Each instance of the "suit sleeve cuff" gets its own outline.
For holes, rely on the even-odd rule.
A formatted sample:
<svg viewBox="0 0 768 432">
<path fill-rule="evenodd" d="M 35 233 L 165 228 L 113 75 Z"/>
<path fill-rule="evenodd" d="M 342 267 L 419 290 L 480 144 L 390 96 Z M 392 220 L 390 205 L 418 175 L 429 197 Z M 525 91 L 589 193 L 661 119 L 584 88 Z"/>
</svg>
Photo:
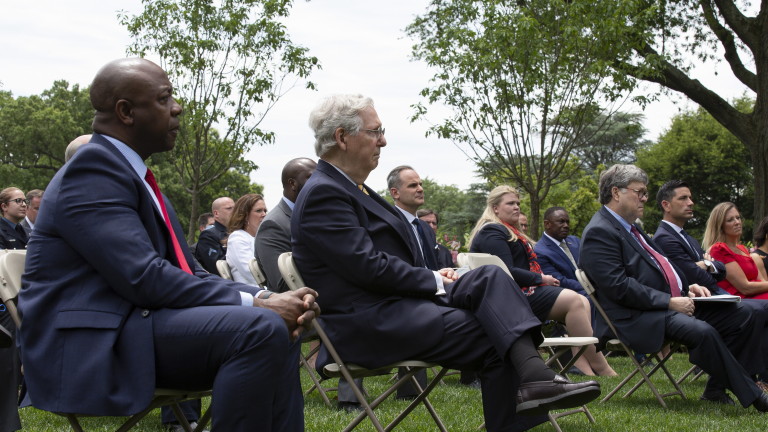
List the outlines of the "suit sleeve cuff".
<svg viewBox="0 0 768 432">
<path fill-rule="evenodd" d="M 436 282 L 436 286 L 437 286 L 435 295 L 438 296 L 442 296 L 446 295 L 446 293 L 443 282 L 443 278 L 441 274 L 437 271 L 433 271 L 435 278 Z"/>
</svg>

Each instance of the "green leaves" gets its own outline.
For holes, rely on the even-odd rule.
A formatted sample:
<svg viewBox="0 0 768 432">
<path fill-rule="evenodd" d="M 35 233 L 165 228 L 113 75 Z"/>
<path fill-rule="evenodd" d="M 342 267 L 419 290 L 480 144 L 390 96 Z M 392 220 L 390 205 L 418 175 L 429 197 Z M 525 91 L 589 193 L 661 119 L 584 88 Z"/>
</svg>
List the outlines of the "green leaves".
<svg viewBox="0 0 768 432">
<path fill-rule="evenodd" d="M 134 41 L 128 51 L 140 55 L 154 53 L 161 58 L 161 64 L 168 73 L 184 109 L 182 128 L 170 160 L 177 169 L 181 182 L 193 197 L 198 197 L 203 189 L 219 179 L 235 166 L 248 167 L 242 156 L 253 146 L 268 144 L 274 140 L 273 133 L 259 129 L 260 122 L 297 79 L 305 79 L 319 66 L 317 58 L 308 55 L 308 50 L 291 42 L 281 19 L 290 13 L 291 0 L 143 0 L 144 11 L 137 16 L 120 15 L 120 21 L 128 29 Z M 193 203 L 189 217 L 191 228 L 197 215 L 198 204 Z M 308 82 L 307 87 L 314 88 L 314 83 Z"/>
</svg>

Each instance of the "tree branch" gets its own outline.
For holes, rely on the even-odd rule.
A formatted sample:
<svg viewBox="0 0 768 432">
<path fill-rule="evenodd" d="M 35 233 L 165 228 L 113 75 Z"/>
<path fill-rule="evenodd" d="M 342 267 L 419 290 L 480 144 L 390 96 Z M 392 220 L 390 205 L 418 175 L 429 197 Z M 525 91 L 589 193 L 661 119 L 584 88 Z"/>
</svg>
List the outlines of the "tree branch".
<svg viewBox="0 0 768 432">
<path fill-rule="evenodd" d="M 725 52 L 724 57 L 729 64 L 734 74 L 738 79 L 756 93 L 758 84 L 756 74 L 746 68 L 740 58 L 733 33 L 720 24 L 708 0 L 701 0 L 701 5 L 704 17 L 708 25 L 716 36 L 720 40 Z M 746 25 L 747 29 L 743 29 L 736 32 L 754 54 L 756 41 L 754 41 L 753 29 L 751 25 Z M 738 23 L 741 21 L 734 20 Z"/>
</svg>

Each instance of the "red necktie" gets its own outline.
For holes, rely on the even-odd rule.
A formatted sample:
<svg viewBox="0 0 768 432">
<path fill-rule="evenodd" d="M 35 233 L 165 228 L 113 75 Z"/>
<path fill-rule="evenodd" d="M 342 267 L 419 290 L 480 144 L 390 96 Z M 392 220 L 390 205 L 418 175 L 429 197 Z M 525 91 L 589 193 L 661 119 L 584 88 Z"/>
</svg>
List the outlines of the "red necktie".
<svg viewBox="0 0 768 432">
<path fill-rule="evenodd" d="M 681 292 L 677 280 L 675 273 L 665 257 L 664 257 L 647 244 L 640 234 L 636 227 L 632 224 L 631 229 L 632 234 L 636 237 L 642 246 L 656 261 L 660 267 L 664 276 L 667 281 L 671 291 L 671 296 L 676 297 L 681 296 Z"/>
<path fill-rule="evenodd" d="M 152 189 L 158 200 L 163 217 L 170 234 L 175 254 L 180 268 L 191 275 L 192 272 L 183 254 L 182 250 L 170 221 L 161 192 L 154 176 L 151 170 L 147 168 L 145 179 Z"/>
</svg>

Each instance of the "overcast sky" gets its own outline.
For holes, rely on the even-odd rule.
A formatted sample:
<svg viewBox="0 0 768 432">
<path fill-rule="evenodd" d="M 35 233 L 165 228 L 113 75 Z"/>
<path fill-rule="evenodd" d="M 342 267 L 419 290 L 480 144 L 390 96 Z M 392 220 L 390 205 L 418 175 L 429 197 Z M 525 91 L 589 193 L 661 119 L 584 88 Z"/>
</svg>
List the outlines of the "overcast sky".
<svg viewBox="0 0 768 432">
<path fill-rule="evenodd" d="M 252 176 L 253 180 L 264 185 L 268 208 L 274 207 L 281 196 L 280 172 L 285 162 L 295 157 L 306 156 L 315 159 L 312 134 L 307 124 L 308 113 L 323 96 L 333 93 L 362 93 L 374 99 L 379 116 L 387 130 L 388 146 L 383 150 L 378 169 L 372 172 L 366 183 L 378 191 L 386 187 L 385 178 L 390 169 L 401 164 L 410 164 L 422 175 L 443 184 L 454 184 L 463 189 L 477 181 L 473 164 L 449 141 L 423 136 L 429 126 L 426 122 L 410 123 L 411 105 L 421 100 L 418 94 L 432 76 L 424 65 L 409 59 L 411 41 L 404 36 L 403 29 L 426 7 L 427 0 L 390 0 L 385 2 L 369 0 L 295 0 L 291 17 L 285 22 L 293 41 L 309 48 L 310 54 L 318 57 L 323 68 L 310 77 L 317 85 L 317 91 L 304 90 L 300 84 L 277 103 L 261 126 L 276 133 L 276 144 L 255 148 L 247 155 L 261 167 Z M 55 80 L 62 79 L 85 86 L 89 85 L 96 71 L 108 61 L 125 56 L 125 49 L 130 42 L 127 32 L 117 21 L 117 10 L 137 13 L 142 9 L 140 0 L 35 0 L 3 2 L 0 20 L 0 88 L 17 96 L 37 94 L 50 87 Z M 645 113 L 649 139 L 655 139 L 669 124 L 671 117 L 681 109 L 694 109 L 696 105 L 684 100 L 676 105 L 666 100 L 650 106 Z M 732 98 L 743 93 L 743 87 L 734 82 L 724 66 L 720 65 L 721 76 L 715 76 L 713 67 L 699 69 L 699 79 Z M 429 115 L 434 123 L 440 120 L 439 115 Z M 626 110 L 640 111 L 626 106 Z"/>
</svg>

